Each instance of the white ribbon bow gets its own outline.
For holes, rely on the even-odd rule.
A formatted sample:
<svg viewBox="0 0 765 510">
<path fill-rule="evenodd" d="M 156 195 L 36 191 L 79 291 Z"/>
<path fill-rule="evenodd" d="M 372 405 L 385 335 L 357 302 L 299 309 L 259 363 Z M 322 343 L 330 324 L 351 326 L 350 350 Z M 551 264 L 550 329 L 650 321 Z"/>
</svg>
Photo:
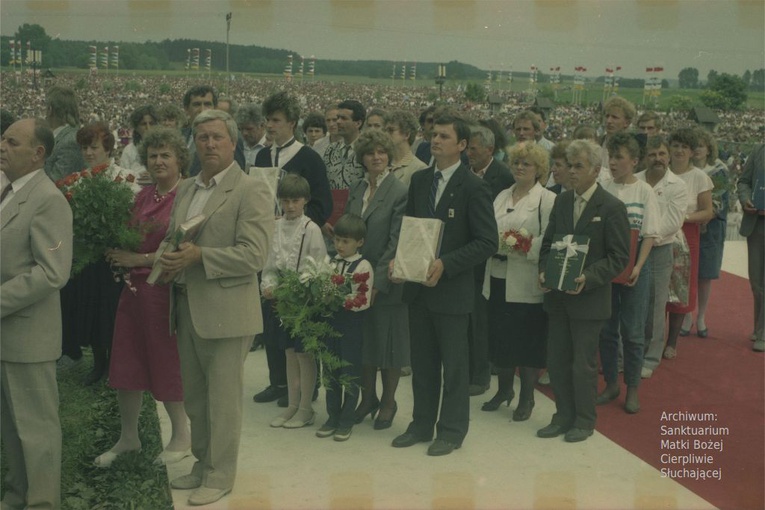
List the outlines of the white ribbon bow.
<svg viewBox="0 0 765 510">
<path fill-rule="evenodd" d="M 565 269 L 568 263 L 568 259 L 577 255 L 577 251 L 583 254 L 587 254 L 590 246 L 586 244 L 578 244 L 573 241 L 573 235 L 569 234 L 564 236 L 561 240 L 553 243 L 551 247 L 556 250 L 566 250 L 564 265 L 557 287 L 559 289 L 562 287 L 566 272 Z"/>
</svg>

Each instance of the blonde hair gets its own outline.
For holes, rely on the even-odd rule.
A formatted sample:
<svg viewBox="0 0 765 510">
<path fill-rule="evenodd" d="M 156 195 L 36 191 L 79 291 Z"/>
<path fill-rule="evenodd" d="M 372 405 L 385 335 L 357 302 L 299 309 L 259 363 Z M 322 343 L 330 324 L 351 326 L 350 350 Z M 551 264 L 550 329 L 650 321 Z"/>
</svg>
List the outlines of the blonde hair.
<svg viewBox="0 0 765 510">
<path fill-rule="evenodd" d="M 549 171 L 549 153 L 541 146 L 532 142 L 522 142 L 511 146 L 506 149 L 511 167 L 514 159 L 525 159 L 531 162 L 535 165 L 537 173 L 537 181 L 546 184 Z"/>
</svg>

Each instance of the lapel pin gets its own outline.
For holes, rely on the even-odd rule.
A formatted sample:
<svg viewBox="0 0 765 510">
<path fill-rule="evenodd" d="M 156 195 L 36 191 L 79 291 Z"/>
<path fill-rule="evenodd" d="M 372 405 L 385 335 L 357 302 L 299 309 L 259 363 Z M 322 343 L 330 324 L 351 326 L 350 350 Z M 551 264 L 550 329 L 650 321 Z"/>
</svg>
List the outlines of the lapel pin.
<svg viewBox="0 0 765 510">
<path fill-rule="evenodd" d="M 449 218 L 453 218 L 455 217 L 455 213 L 454 209 L 450 208 L 449 210 L 448 208 L 448 216 Z"/>
</svg>

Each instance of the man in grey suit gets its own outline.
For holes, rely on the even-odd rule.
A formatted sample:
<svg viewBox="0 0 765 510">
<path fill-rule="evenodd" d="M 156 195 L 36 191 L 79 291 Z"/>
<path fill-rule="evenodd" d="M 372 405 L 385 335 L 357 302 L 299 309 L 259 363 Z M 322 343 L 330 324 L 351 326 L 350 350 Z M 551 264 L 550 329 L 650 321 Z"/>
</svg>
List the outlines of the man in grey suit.
<svg viewBox="0 0 765 510">
<path fill-rule="evenodd" d="M 189 498 L 189 505 L 204 505 L 217 501 L 231 491 L 235 480 L 242 415 L 243 364 L 255 334 L 262 332 L 262 321 L 257 273 L 265 264 L 274 227 L 273 200 L 265 184 L 244 173 L 233 158 L 238 133 L 236 123 L 227 113 L 217 110 L 207 110 L 196 116 L 193 124 L 196 152 L 201 164 L 201 173 L 179 185 L 168 230 L 167 242 L 177 227 L 192 217 L 202 214 L 206 217 L 194 241 L 182 243 L 178 251 L 163 254 L 159 261 L 165 273 L 164 281 L 172 280 L 170 320 L 172 331 L 177 333 L 185 406 L 191 422 L 192 452 L 197 460 L 190 473 L 171 481 L 174 489 L 196 489 Z"/>
<path fill-rule="evenodd" d="M 737 187 L 739 200 L 743 210 L 743 215 L 739 234 L 747 238 L 749 279 L 754 301 L 754 317 L 753 350 L 759 352 L 765 351 L 765 335 L 764 331 L 765 315 L 765 303 L 763 297 L 763 286 L 765 278 L 765 212 L 763 205 L 765 198 L 765 144 L 760 144 L 752 152 L 746 162 Z"/>
<path fill-rule="evenodd" d="M 43 120 L 23 119 L 10 126 L 3 135 L 0 144 L 0 167 L 9 182 L 0 195 L 0 245 L 0 307 L 2 336 L 0 342 L 0 430 L 8 467 L 2 509 L 33 508 L 60 509 L 61 442 L 56 375 L 56 360 L 61 354 L 61 309 L 58 290 L 68 281 L 72 259 L 72 212 L 64 197 L 43 171 L 45 160 L 53 149 L 54 136 Z"/>
<path fill-rule="evenodd" d="M 476 280 L 475 291 L 475 305 L 473 311 L 470 315 L 470 327 L 469 331 L 470 383 L 469 391 L 471 396 L 481 395 L 488 389 L 491 378 L 491 369 L 489 361 L 488 318 L 488 302 L 482 293 L 485 266 L 484 262 L 476 266 L 474 271 Z M 495 137 L 491 130 L 483 126 L 472 126 L 471 131 L 471 137 L 466 151 L 472 172 L 483 180 L 490 187 L 492 202 L 499 193 L 512 185 L 514 181 L 509 169 L 505 164 L 494 159 L 493 155 L 495 150 Z"/>
<path fill-rule="evenodd" d="M 78 172 L 86 168 L 81 149 L 76 140 L 76 134 L 80 126 L 80 120 L 77 99 L 73 90 L 69 88 L 60 86 L 53 86 L 46 93 L 46 119 L 53 132 L 55 140 L 54 149 L 45 163 L 45 172 L 54 182 L 74 172 Z"/>
<path fill-rule="evenodd" d="M 579 286 L 573 291 L 550 290 L 545 296 L 544 307 L 549 316 L 548 339 L 548 368 L 556 402 L 556 412 L 550 424 L 536 432 L 539 437 L 552 438 L 564 433 L 566 442 L 585 441 L 594 431 L 596 418 L 595 403 L 597 387 L 597 356 L 600 331 L 611 314 L 611 282 L 627 265 L 629 258 L 630 230 L 625 204 L 595 183 L 601 169 L 601 148 L 592 141 L 578 140 L 571 143 L 566 152 L 573 189 L 557 195 L 542 244 L 539 266 L 541 285 L 545 283 L 544 274 L 555 234 L 566 235 L 583 235 L 589 237 L 589 250 L 586 255 L 583 273 L 575 280 Z"/>
</svg>

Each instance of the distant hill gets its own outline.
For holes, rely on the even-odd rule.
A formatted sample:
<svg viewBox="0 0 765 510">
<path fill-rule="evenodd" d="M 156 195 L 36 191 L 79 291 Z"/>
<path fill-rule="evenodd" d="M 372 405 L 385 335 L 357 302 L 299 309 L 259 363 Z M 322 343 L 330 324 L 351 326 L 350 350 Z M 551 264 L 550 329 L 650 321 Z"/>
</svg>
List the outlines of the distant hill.
<svg viewBox="0 0 765 510">
<path fill-rule="evenodd" d="M 225 71 L 226 66 L 225 55 L 225 43 L 185 39 L 166 40 L 160 42 L 130 43 L 111 41 L 78 41 L 58 40 L 43 51 L 43 68 L 63 68 L 68 67 L 87 68 L 89 64 L 89 46 L 96 46 L 100 53 L 107 47 L 119 46 L 119 68 L 129 70 L 155 70 L 184 68 L 191 49 L 196 48 L 200 49 L 200 67 L 204 67 L 206 49 L 212 50 L 212 61 L 211 66 L 213 71 Z M 283 49 L 275 49 L 256 46 L 230 45 L 229 50 L 231 72 L 281 74 L 287 64 L 289 55 L 293 55 L 293 73 L 297 73 L 300 60 L 299 54 Z M 396 78 L 400 78 L 403 62 L 372 60 L 347 61 L 339 60 L 316 60 L 316 75 L 347 75 L 374 78 L 390 78 L 395 64 Z M 463 80 L 484 80 L 487 73 L 469 64 L 453 61 L 447 64 L 447 75 L 450 79 Z M 438 63 L 423 63 L 417 62 L 417 79 L 431 79 L 436 76 Z M 0 66 L 10 66 L 10 37 L 4 36 L 0 38 Z M 407 78 L 411 70 L 411 62 L 406 65 Z M 308 58 L 304 64 L 304 73 L 308 72 Z"/>
</svg>

